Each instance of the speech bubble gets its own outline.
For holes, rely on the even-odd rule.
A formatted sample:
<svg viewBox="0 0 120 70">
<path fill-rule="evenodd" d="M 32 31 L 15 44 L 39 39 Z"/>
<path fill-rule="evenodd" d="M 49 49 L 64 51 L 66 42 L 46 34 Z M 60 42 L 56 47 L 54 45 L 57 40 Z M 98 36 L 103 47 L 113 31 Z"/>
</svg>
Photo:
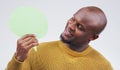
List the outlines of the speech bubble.
<svg viewBox="0 0 120 70">
<path fill-rule="evenodd" d="M 17 7 L 12 13 L 10 17 L 10 30 L 15 34 L 18 36 L 20 36 L 20 37 L 26 34 L 35 34 L 37 38 L 42 38 L 47 34 L 48 28 L 48 22 L 46 17 L 44 13 L 38 9 L 37 9 L 33 7 L 28 6 L 26 7 L 27 6 L 23 6 L 21 7 Z"/>
</svg>

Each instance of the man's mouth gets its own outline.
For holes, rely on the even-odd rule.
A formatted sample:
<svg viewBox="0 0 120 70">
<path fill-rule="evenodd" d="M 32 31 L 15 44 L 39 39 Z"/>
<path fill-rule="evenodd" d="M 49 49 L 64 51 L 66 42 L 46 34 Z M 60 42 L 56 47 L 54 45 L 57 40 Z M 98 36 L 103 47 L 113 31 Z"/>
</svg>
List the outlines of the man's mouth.
<svg viewBox="0 0 120 70">
<path fill-rule="evenodd" d="M 72 37 L 73 35 L 69 29 L 65 29 L 64 34 L 64 35 L 68 37 Z"/>
</svg>

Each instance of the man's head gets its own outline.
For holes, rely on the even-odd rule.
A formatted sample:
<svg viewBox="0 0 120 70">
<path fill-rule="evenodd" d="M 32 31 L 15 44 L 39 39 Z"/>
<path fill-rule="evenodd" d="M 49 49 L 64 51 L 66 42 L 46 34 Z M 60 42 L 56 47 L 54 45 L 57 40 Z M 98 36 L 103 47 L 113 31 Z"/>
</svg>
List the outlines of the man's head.
<svg viewBox="0 0 120 70">
<path fill-rule="evenodd" d="M 104 13 L 100 8 L 92 6 L 87 6 L 89 7 L 84 7 L 77 11 L 73 16 L 73 17 L 68 20 L 67 24 L 63 33 L 61 34 L 61 38 L 63 42 L 68 43 L 75 45 L 82 44 L 87 44 L 92 40 L 94 40 L 98 38 L 100 33 L 103 31 L 107 23 L 107 21 L 106 17 Z"/>
</svg>

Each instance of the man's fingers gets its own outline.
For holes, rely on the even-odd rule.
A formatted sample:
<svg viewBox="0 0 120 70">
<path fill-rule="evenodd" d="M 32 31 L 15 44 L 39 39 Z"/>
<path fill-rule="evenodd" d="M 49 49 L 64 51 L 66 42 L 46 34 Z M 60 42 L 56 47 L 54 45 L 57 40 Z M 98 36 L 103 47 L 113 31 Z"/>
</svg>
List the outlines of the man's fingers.
<svg viewBox="0 0 120 70">
<path fill-rule="evenodd" d="M 20 39 L 17 41 L 17 45 L 18 46 L 17 49 L 22 48 L 24 49 L 24 48 L 27 49 L 35 46 L 38 45 L 38 42 L 37 39 L 35 37 L 27 37 L 27 36 L 24 37 L 22 39 Z M 26 39 L 25 37 L 27 37 Z M 30 35 L 29 35 L 30 36 Z M 24 39 L 23 39 L 24 38 Z"/>
<path fill-rule="evenodd" d="M 20 39 L 23 40 L 28 37 L 35 37 L 35 35 L 33 34 L 27 34 L 25 35 Z"/>
<path fill-rule="evenodd" d="M 23 39 L 25 40 L 20 39 L 16 42 L 19 44 L 22 44 L 30 40 L 32 37 L 28 37 L 28 38 Z"/>
<path fill-rule="evenodd" d="M 21 44 L 28 41 L 32 38 L 35 38 L 36 40 L 35 35 L 32 34 L 28 34 L 23 37 L 19 39 L 18 39 L 17 43 L 20 44 Z"/>
<path fill-rule="evenodd" d="M 29 40 L 24 42 L 24 43 L 21 45 L 25 47 L 26 46 L 30 45 L 32 43 L 38 43 L 38 41 L 34 38 L 33 38 L 29 39 Z"/>
<path fill-rule="evenodd" d="M 39 41 L 35 38 L 33 38 L 34 43 L 35 42 L 37 42 Z"/>
<path fill-rule="evenodd" d="M 24 41 L 25 42 L 26 42 L 32 39 L 32 37 L 28 37 L 22 40 Z"/>
<path fill-rule="evenodd" d="M 38 46 L 40 44 L 36 43 L 32 43 L 25 48 L 28 48 L 29 49 L 35 46 Z"/>
</svg>

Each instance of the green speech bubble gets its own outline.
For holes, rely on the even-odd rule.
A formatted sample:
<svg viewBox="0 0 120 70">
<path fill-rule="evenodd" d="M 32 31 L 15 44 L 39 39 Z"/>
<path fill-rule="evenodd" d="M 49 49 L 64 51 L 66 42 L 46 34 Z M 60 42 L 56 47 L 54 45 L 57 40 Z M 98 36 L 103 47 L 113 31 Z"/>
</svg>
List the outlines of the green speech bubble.
<svg viewBox="0 0 120 70">
<path fill-rule="evenodd" d="M 39 10 L 35 8 L 31 7 L 19 7 L 15 9 L 12 13 L 10 19 L 10 27 L 11 31 L 15 33 L 17 35 L 21 37 L 22 36 L 26 34 L 34 34 L 39 38 L 41 38 L 45 36 L 48 30 L 48 24 L 46 23 L 48 23 L 46 18 L 44 14 Z"/>
</svg>

